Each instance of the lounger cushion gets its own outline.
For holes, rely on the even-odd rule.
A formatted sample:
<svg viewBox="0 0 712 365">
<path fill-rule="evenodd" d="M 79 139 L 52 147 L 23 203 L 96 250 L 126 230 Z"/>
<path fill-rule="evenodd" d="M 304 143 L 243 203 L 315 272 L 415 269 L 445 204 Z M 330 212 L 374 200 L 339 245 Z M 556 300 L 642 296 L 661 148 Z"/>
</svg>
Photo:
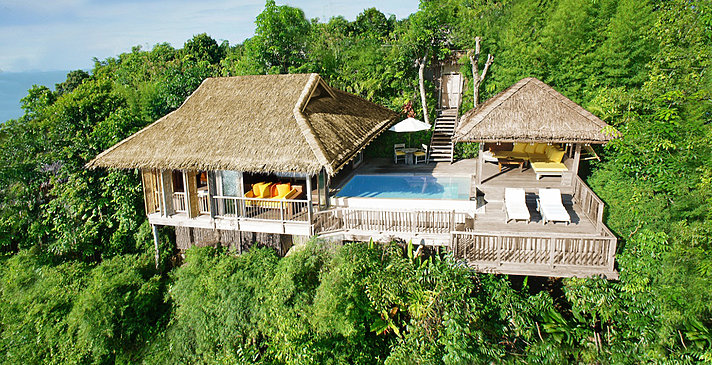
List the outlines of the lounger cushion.
<svg viewBox="0 0 712 365">
<path fill-rule="evenodd" d="M 534 154 L 539 155 L 545 155 L 547 144 L 543 143 L 537 143 L 536 146 Z"/>
<path fill-rule="evenodd" d="M 539 189 L 539 208 L 546 221 L 561 221 L 570 222 L 571 218 L 562 203 L 561 193 L 559 189 Z"/>
<path fill-rule="evenodd" d="M 505 206 L 507 213 L 508 220 L 509 219 L 521 220 L 519 219 L 530 220 L 530 214 L 528 209 L 526 205 L 525 193 L 524 189 L 518 188 L 505 188 Z"/>
<path fill-rule="evenodd" d="M 526 149 L 525 147 L 525 152 L 528 154 L 534 154 L 536 150 L 536 144 L 527 144 Z"/>
<path fill-rule="evenodd" d="M 532 162 L 531 165 L 535 172 L 559 172 L 568 171 L 567 167 L 563 163 L 545 162 Z"/>
</svg>

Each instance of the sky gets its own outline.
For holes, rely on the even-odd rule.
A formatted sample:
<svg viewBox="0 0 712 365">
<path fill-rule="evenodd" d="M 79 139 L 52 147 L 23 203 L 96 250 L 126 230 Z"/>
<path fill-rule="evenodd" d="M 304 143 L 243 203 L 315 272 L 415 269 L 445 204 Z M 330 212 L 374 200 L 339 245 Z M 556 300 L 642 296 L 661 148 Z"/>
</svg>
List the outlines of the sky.
<svg viewBox="0 0 712 365">
<path fill-rule="evenodd" d="M 140 45 L 147 49 L 158 43 L 168 42 L 176 48 L 182 48 L 184 42 L 194 35 L 205 32 L 218 41 L 227 40 L 232 44 L 240 43 L 254 34 L 254 19 L 264 9 L 265 0 L 225 0 L 207 1 L 185 0 L 130 0 L 126 1 L 94 0 L 0 0 L 0 72 L 14 72 L 89 69 L 93 66 L 92 58 L 105 59 L 131 50 L 133 46 Z M 301 8 L 308 19 L 315 18 L 325 21 L 334 16 L 341 15 L 351 21 L 366 8 L 375 7 L 387 15 L 393 14 L 400 20 L 418 9 L 418 0 L 391 0 L 387 1 L 363 0 L 300 0 L 282 1 L 276 0 L 277 5 L 286 5 Z"/>
</svg>

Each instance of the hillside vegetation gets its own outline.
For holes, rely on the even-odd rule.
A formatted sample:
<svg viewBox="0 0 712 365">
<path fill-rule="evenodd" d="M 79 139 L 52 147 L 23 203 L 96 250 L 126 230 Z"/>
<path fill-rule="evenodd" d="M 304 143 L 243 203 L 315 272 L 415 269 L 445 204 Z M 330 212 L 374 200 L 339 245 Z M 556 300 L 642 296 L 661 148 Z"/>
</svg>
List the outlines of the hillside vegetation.
<svg viewBox="0 0 712 365">
<path fill-rule="evenodd" d="M 692 363 L 712 360 L 712 13 L 709 0 L 502 0 L 422 0 L 419 11 L 400 21 L 368 8 L 355 19 L 308 20 L 301 10 L 268 2 L 256 21 L 256 34 L 241 45 L 219 44 L 207 34 L 196 35 L 178 49 L 164 43 L 97 61 L 91 72 L 73 71 L 55 90 L 35 85 L 22 100 L 24 116 L 0 125 L 0 361 L 10 364 L 81 363 L 244 363 L 333 364 L 610 363 Z M 470 272 L 445 254 L 414 257 L 411 246 L 356 243 L 334 248 L 315 241 L 285 259 L 262 247 L 237 257 L 219 248 L 190 249 L 182 266 L 174 265 L 170 231 L 163 232 L 161 266 L 154 268 L 152 236 L 143 211 L 140 178 L 136 171 L 83 169 L 84 164 L 99 153 L 178 107 L 208 77 L 252 74 L 317 72 L 331 85 L 398 111 L 408 100 L 419 106 L 417 61 L 426 57 L 431 63 L 447 57 L 452 49 L 473 49 L 476 35 L 483 37 L 482 51 L 496 56 L 482 87 L 482 101 L 525 77 L 535 76 L 617 128 L 623 136 L 599 150 L 603 160 L 584 166 L 586 181 L 607 204 L 606 222 L 620 238 L 617 259 L 620 282 L 593 278 L 544 281 Z M 387 154 L 395 136 L 386 132 L 370 148 L 369 155 Z M 435 112 L 435 87 L 426 81 L 431 118 Z M 471 80 L 469 60 L 462 59 L 462 72 Z M 467 92 L 463 105 L 472 105 L 472 94 Z"/>
</svg>

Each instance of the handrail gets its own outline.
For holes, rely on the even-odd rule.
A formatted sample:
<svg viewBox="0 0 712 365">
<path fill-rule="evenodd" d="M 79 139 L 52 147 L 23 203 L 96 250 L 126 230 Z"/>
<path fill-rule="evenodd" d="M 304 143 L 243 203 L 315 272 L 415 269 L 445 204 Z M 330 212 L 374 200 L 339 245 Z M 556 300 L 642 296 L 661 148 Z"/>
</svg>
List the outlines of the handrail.
<svg viewBox="0 0 712 365">
<path fill-rule="evenodd" d="M 316 234 L 329 233 L 340 231 L 371 231 L 399 233 L 428 234 L 436 233 L 443 234 L 449 234 L 455 229 L 457 225 L 465 222 L 466 213 L 458 212 L 451 210 L 421 210 L 399 209 L 365 209 L 338 207 L 323 211 L 314 213 L 314 228 Z"/>
<path fill-rule="evenodd" d="M 614 272 L 614 261 L 617 239 L 613 236 L 605 236 L 591 237 L 554 234 L 517 234 L 468 232 L 452 231 L 450 249 L 456 257 L 475 264 L 486 263 L 490 265 L 501 266 L 505 263 L 510 264 L 533 265 L 545 265 L 553 268 L 558 265 L 587 268 L 594 267 L 605 267 L 609 272 Z"/>
<path fill-rule="evenodd" d="M 308 211 L 309 200 L 285 199 L 257 198 L 251 198 L 231 196 L 212 196 L 212 206 L 215 210 L 214 214 L 216 218 L 231 219 L 241 219 L 266 220 L 286 222 L 288 221 L 309 222 Z"/>
<path fill-rule="evenodd" d="M 594 222 L 598 231 L 603 231 L 604 224 L 603 223 L 603 217 L 605 204 L 593 191 L 578 175 L 574 175 L 573 182 L 573 190 L 572 197 L 581 207 L 583 211 L 590 220 Z"/>
</svg>

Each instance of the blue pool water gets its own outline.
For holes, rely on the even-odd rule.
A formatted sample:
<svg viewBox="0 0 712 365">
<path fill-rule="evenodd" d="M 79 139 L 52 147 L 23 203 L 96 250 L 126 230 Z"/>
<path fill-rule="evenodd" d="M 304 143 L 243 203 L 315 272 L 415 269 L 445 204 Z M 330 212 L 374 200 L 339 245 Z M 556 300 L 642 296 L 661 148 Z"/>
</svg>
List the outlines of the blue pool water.
<svg viewBox="0 0 712 365">
<path fill-rule="evenodd" d="M 356 175 L 335 195 L 339 197 L 360 197 L 383 198 L 418 199 L 469 200 L 470 182 L 470 177 L 446 177 L 427 175 Z"/>
</svg>

